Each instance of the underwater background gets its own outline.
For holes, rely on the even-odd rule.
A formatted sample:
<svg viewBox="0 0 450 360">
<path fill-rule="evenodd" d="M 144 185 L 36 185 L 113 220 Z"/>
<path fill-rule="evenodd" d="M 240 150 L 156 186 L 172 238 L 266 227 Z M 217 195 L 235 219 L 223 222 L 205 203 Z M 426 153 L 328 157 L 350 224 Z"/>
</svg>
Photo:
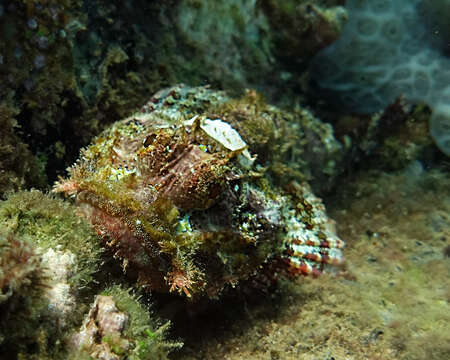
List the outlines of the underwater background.
<svg viewBox="0 0 450 360">
<path fill-rule="evenodd" d="M 450 0 L 34 0 L 0 0 L 0 359 L 450 359 Z"/>
</svg>

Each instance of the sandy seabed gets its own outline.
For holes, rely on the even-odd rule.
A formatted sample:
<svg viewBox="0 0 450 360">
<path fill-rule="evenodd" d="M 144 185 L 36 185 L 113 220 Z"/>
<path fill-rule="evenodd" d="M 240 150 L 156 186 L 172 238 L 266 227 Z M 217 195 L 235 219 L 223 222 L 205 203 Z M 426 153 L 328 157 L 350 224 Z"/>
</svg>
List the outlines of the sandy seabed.
<svg viewBox="0 0 450 360">
<path fill-rule="evenodd" d="M 301 359 L 309 360 L 374 359 L 450 359 L 450 285 L 450 180 L 447 175 L 434 171 L 412 175 L 405 173 L 388 174 L 374 171 L 361 174 L 337 188 L 336 195 L 330 199 L 326 199 L 329 215 L 336 220 L 339 234 L 346 242 L 346 267 L 337 274 L 323 276 L 317 279 L 301 278 L 294 282 L 284 282 L 276 292 L 254 299 L 244 297 L 242 301 L 224 305 L 188 321 L 180 332 L 185 338 L 185 346 L 182 351 L 173 355 L 173 359 L 230 359 Z"/>
</svg>

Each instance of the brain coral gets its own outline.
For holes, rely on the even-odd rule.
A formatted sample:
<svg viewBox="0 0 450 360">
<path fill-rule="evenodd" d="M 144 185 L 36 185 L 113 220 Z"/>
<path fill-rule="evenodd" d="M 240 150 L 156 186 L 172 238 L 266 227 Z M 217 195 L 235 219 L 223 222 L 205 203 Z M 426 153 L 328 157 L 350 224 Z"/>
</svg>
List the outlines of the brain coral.
<svg viewBox="0 0 450 360">
<path fill-rule="evenodd" d="M 424 102 L 434 108 L 430 126 L 431 134 L 442 151 L 450 156 L 450 61 L 447 48 L 448 32 L 447 28 L 450 6 L 447 0 L 424 1 L 420 0 L 348 0 L 347 4 L 349 12 L 349 20 L 345 27 L 339 40 L 319 54 L 315 59 L 313 65 L 313 76 L 321 87 L 338 95 L 335 99 L 352 111 L 363 113 L 370 113 L 384 108 L 398 96 L 404 95 L 413 102 Z"/>
</svg>

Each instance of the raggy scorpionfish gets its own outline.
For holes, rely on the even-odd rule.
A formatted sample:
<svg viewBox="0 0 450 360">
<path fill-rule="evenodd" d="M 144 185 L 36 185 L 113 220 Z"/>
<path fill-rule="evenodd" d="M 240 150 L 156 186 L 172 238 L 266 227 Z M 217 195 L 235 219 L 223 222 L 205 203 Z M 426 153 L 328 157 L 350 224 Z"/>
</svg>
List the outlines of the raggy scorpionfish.
<svg viewBox="0 0 450 360">
<path fill-rule="evenodd" d="M 329 266 L 342 264 L 343 259 L 341 250 L 345 244 L 337 237 L 332 221 L 328 219 L 320 199 L 314 196 L 308 184 L 286 173 L 286 181 L 276 181 L 276 177 L 283 177 L 270 166 L 285 149 L 277 145 L 288 139 L 294 128 L 275 108 L 262 103 L 256 94 L 250 92 L 242 100 L 231 100 L 223 93 L 210 90 L 205 87 L 193 88 L 180 85 L 159 92 L 136 114 L 111 126 L 96 138 L 90 146 L 82 150 L 80 160 L 69 169 L 70 177 L 55 183 L 54 191 L 74 196 L 83 214 L 97 230 L 105 246 L 115 258 L 120 261 L 125 272 L 150 291 L 169 292 L 176 291 L 190 298 L 205 296 L 216 299 L 226 286 L 234 286 L 270 269 L 289 274 L 317 275 Z"/>
</svg>

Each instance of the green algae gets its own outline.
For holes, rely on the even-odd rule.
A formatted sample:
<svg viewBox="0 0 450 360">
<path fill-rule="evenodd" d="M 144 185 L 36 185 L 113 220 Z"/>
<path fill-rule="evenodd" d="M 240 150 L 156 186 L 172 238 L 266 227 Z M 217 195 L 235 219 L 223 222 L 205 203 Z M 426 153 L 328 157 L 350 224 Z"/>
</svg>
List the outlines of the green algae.
<svg viewBox="0 0 450 360">
<path fill-rule="evenodd" d="M 168 340 L 167 334 L 170 326 L 169 322 L 163 323 L 157 319 L 156 314 L 150 309 L 142 304 L 141 299 L 137 296 L 133 294 L 131 289 L 126 290 L 118 286 L 113 286 L 103 291 L 103 295 L 112 296 L 118 309 L 129 316 L 129 322 L 124 332 L 124 336 L 132 340 L 134 345 L 131 353 L 127 355 L 129 359 L 143 360 L 158 359 L 167 359 L 168 353 L 181 347 L 183 343 Z"/>
<path fill-rule="evenodd" d="M 0 197 L 3 197 L 6 192 L 22 189 L 29 186 L 42 187 L 46 182 L 46 178 L 43 171 L 44 163 L 31 153 L 29 146 L 20 139 L 16 132 L 20 127 L 15 117 L 20 111 L 18 107 L 14 105 L 14 102 L 10 95 L 2 94 L 6 97 L 0 104 L 0 126 L 2 130 L 0 137 Z"/>
<path fill-rule="evenodd" d="M 81 302 L 95 286 L 94 276 L 98 270 L 102 251 L 90 226 L 75 214 L 74 206 L 35 190 L 10 193 L 8 198 L 0 203 L 0 219 L 2 236 L 0 273 L 2 274 L 2 292 L 6 291 L 5 298 L 0 305 L 3 315 L 0 328 L 4 333 L 0 346 L 2 350 L 26 359 L 39 359 L 64 358 L 65 350 L 63 338 L 66 331 L 80 322 L 85 307 Z M 52 271 L 68 271 L 73 274 L 66 280 L 55 280 Z M 73 262 L 65 264 L 57 262 L 73 258 Z M 72 299 L 79 301 L 77 308 L 72 307 Z M 62 290 L 66 285 L 69 293 L 65 294 Z M 67 266 L 56 269 L 47 266 Z"/>
<path fill-rule="evenodd" d="M 35 248 L 39 248 L 41 253 L 51 248 L 75 254 L 76 260 L 76 274 L 69 280 L 75 289 L 87 287 L 93 280 L 93 275 L 97 272 L 100 261 L 101 248 L 95 234 L 89 225 L 75 213 L 74 207 L 63 201 L 44 194 L 36 190 L 19 192 L 11 194 L 8 199 L 0 203 L 0 221 L 4 230 L 20 238 L 29 243 Z"/>
<path fill-rule="evenodd" d="M 0 241 L 0 352 L 15 354 L 25 351 L 28 346 L 34 346 L 38 341 L 40 335 L 48 324 L 42 324 L 41 317 L 50 315 L 46 309 L 48 303 L 43 295 L 48 280 L 41 264 L 39 255 L 27 241 L 14 236 L 1 234 Z"/>
</svg>

